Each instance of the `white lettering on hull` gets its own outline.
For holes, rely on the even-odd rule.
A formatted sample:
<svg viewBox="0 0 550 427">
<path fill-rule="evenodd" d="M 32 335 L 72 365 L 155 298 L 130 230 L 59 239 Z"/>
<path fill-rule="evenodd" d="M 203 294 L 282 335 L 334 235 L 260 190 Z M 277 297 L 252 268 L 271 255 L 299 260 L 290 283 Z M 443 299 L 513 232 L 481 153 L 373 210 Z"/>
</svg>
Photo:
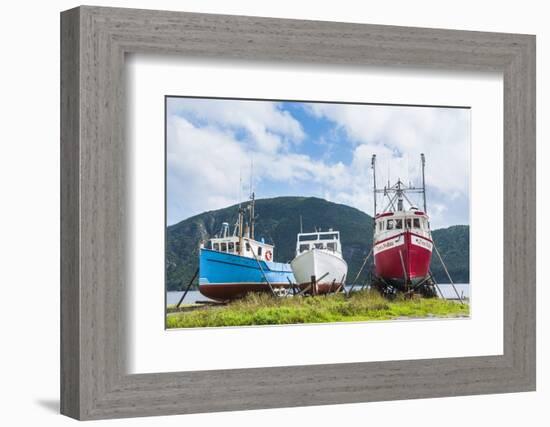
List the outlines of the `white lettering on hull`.
<svg viewBox="0 0 550 427">
<path fill-rule="evenodd" d="M 411 244 L 424 248 L 430 251 L 431 252 L 433 248 L 433 244 L 427 240 L 414 235 L 412 235 L 411 238 Z"/>
<path fill-rule="evenodd" d="M 399 235 L 399 236 L 384 241 L 380 243 L 375 244 L 373 251 L 374 255 L 378 255 L 377 254 L 390 249 L 400 246 L 404 244 L 404 235 Z"/>
</svg>

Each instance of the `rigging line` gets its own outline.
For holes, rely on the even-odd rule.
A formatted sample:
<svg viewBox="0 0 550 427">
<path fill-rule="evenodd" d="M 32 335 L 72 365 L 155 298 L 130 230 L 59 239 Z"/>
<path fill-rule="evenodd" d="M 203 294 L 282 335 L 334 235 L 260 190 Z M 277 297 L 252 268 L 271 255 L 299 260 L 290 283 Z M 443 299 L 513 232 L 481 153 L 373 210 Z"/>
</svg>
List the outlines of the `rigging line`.
<svg viewBox="0 0 550 427">
<path fill-rule="evenodd" d="M 414 206 L 414 205 L 406 195 L 407 194 L 403 193 L 403 196 L 407 202 L 408 202 L 410 206 Z"/>
<path fill-rule="evenodd" d="M 352 283 L 351 287 L 349 291 L 350 292 L 352 291 L 360 275 L 368 261 L 373 252 L 373 248 L 372 246 L 368 254 L 364 260 L 355 278 Z"/>
<path fill-rule="evenodd" d="M 396 199 L 397 195 L 393 195 L 391 198 L 388 194 L 387 196 L 389 201 L 384 211 L 387 211 L 390 207 L 390 205 L 392 209 L 395 210 L 394 200 Z"/>
<path fill-rule="evenodd" d="M 448 278 L 453 289 L 461 304 L 463 304 L 463 300 L 461 296 L 459 294 L 452 279 L 446 266 L 437 248 L 434 241 L 433 245 L 433 249 L 434 248 L 439 259 L 441 263 Z"/>
</svg>

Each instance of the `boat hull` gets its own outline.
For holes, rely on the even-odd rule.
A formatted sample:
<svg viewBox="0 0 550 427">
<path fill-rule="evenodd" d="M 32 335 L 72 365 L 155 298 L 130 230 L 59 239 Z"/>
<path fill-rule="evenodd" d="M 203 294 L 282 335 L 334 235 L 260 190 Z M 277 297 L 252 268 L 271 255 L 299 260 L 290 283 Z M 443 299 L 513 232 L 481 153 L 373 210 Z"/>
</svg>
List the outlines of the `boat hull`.
<svg viewBox="0 0 550 427">
<path fill-rule="evenodd" d="M 271 288 L 288 288 L 294 279 L 290 264 L 258 260 L 238 255 L 201 248 L 199 258 L 199 291 L 206 297 L 220 301 L 225 301 L 242 297 L 251 292 L 271 292 Z"/>
<path fill-rule="evenodd" d="M 302 253 L 292 260 L 291 265 L 296 281 L 300 289 L 303 290 L 310 288 L 311 293 L 321 294 L 339 291 L 345 283 L 348 267 L 344 259 L 325 250 L 313 249 Z M 315 288 L 311 290 L 312 280 L 312 275 L 315 279 Z"/>
<path fill-rule="evenodd" d="M 407 231 L 378 242 L 374 246 L 374 254 L 375 272 L 377 276 L 392 285 L 399 287 L 418 284 L 428 276 L 433 246 L 433 242 L 427 238 Z"/>
</svg>

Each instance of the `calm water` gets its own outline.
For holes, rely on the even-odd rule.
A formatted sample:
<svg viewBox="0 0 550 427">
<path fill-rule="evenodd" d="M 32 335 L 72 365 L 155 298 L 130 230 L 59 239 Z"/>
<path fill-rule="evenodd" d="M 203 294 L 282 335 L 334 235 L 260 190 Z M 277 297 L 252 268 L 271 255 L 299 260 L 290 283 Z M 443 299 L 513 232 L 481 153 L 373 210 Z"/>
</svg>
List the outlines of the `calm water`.
<svg viewBox="0 0 550 427">
<path fill-rule="evenodd" d="M 198 291 L 194 290 L 190 290 L 187 294 L 183 303 L 190 304 L 196 302 L 197 300 L 202 301 L 209 301 L 210 299 L 204 296 Z M 168 291 L 167 294 L 167 304 L 169 305 L 173 304 L 177 304 L 183 293 L 184 292 L 178 291 Z"/>
<path fill-rule="evenodd" d="M 206 301 L 210 298 L 205 297 L 198 291 L 190 290 L 187 294 L 185 298 L 184 303 L 190 304 L 196 302 L 197 300 L 202 301 Z M 456 295 L 451 285 L 449 284 L 439 284 L 439 287 L 445 298 L 456 298 Z M 167 305 L 177 304 L 183 293 L 179 291 L 171 291 L 167 293 Z M 470 298 L 470 284 L 454 284 L 459 294 L 464 298 Z M 353 290 L 359 290 L 360 288 L 356 286 Z M 349 285 L 347 288 L 349 289 Z"/>
</svg>

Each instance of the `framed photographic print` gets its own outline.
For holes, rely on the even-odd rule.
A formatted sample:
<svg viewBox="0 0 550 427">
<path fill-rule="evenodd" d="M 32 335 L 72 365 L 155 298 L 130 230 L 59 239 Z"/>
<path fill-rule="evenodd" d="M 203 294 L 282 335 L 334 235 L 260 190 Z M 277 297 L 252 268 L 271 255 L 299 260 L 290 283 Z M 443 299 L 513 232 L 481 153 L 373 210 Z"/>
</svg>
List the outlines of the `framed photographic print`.
<svg viewBox="0 0 550 427">
<path fill-rule="evenodd" d="M 166 96 L 165 102 L 166 132 L 166 209 L 167 223 L 166 248 L 167 328 L 232 326 L 377 320 L 434 316 L 467 316 L 469 312 L 469 108 L 233 99 Z M 424 150 L 434 161 L 430 172 L 434 214 L 428 216 Z M 377 189 L 376 174 L 384 176 L 383 187 Z M 448 271 L 444 258 L 452 267 Z M 443 255 L 438 259 L 440 245 Z"/>
<path fill-rule="evenodd" d="M 535 36 L 108 8 L 82 7 L 61 13 L 62 56 L 62 254 L 61 391 L 62 413 L 79 420 L 296 406 L 535 390 Z"/>
</svg>

